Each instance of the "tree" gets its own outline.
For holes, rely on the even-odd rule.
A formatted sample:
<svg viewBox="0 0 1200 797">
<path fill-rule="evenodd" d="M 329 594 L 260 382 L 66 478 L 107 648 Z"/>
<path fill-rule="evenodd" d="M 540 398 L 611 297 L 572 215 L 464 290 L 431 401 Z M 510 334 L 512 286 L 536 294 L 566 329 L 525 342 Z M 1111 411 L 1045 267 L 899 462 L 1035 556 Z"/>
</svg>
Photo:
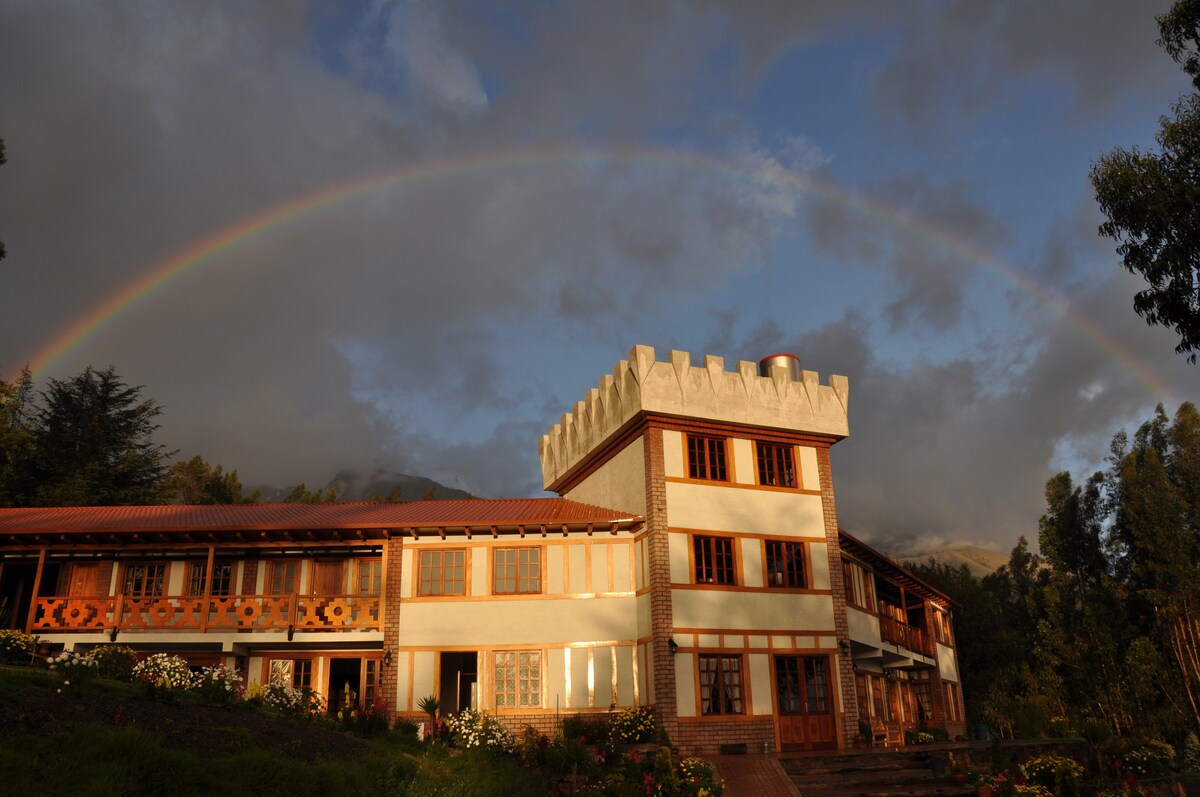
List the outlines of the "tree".
<svg viewBox="0 0 1200 797">
<path fill-rule="evenodd" d="M 89 366 L 80 374 L 68 380 L 52 380 L 40 396 L 39 407 L 33 417 L 30 428 L 33 451 L 32 472 L 36 486 L 31 502 L 43 506 L 156 504 L 165 496 L 167 467 L 164 461 L 173 453 L 152 441 L 161 409 L 154 401 L 141 399 L 141 387 L 126 386 L 112 367 L 99 372 Z"/>
<path fill-rule="evenodd" d="M 211 504 L 248 504 L 257 503 L 260 497 L 260 490 L 248 496 L 243 496 L 242 487 L 236 469 L 226 474 L 220 464 L 214 468 L 200 456 L 195 456 L 191 460 L 174 463 L 170 468 L 167 489 L 172 499 L 180 503 L 192 505 Z"/>
<path fill-rule="evenodd" d="M 307 489 L 305 482 L 295 487 L 282 499 L 281 503 L 336 503 L 339 499 L 337 489 L 333 487 L 327 489 L 318 489 L 315 493 Z"/>
<path fill-rule="evenodd" d="M 1116 149 L 1093 164 L 1090 175 L 1099 205 L 1108 220 L 1098 228 L 1101 234 L 1116 241 L 1126 269 L 1145 278 L 1150 287 L 1135 294 L 1134 309 L 1149 324 L 1174 328 L 1181 338 L 1175 351 L 1186 354 L 1193 364 L 1200 350 L 1200 95 L 1194 91 L 1173 104 L 1173 118 L 1162 117 L 1156 139 L 1162 152 Z M 1193 78 L 1193 87 L 1200 90 L 1200 0 L 1178 0 L 1168 13 L 1157 17 L 1160 33 L 1159 45 Z"/>
<path fill-rule="evenodd" d="M 0 507 L 20 505 L 31 490 L 28 475 L 32 449 L 32 443 L 29 425 L 29 399 L 32 394 L 32 379 L 29 369 L 25 368 L 16 382 L 9 383 L 0 378 Z"/>
</svg>

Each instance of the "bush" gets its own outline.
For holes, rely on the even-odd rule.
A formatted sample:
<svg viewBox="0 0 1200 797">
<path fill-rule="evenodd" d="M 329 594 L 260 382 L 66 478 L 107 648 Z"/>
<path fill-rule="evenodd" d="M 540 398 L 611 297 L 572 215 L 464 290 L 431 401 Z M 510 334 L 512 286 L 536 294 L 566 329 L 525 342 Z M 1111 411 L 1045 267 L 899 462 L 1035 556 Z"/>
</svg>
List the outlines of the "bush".
<svg viewBox="0 0 1200 797">
<path fill-rule="evenodd" d="M 254 685 L 246 691 L 247 701 L 260 704 L 266 708 L 284 715 L 308 719 L 316 718 L 324 714 L 325 703 L 320 695 L 307 687 L 296 689 L 278 684 L 268 686 Z"/>
<path fill-rule="evenodd" d="M 73 680 L 78 682 L 88 680 L 97 674 L 97 663 L 88 656 L 68 651 L 64 651 L 57 656 L 47 658 L 49 669 L 59 672 L 63 675 L 65 685 Z"/>
<path fill-rule="evenodd" d="M 454 745 L 463 749 L 482 748 L 502 752 L 511 751 L 515 744 L 510 732 L 501 722 L 493 717 L 468 708 L 456 717 L 449 718 L 447 722 Z"/>
<path fill-rule="evenodd" d="M 613 717 L 608 729 L 610 737 L 616 741 L 626 744 L 631 744 L 648 742 L 654 739 L 656 728 L 655 718 L 653 710 L 649 708 L 625 708 Z"/>
<path fill-rule="evenodd" d="M 564 718 L 562 728 L 563 736 L 570 739 L 583 739 L 585 743 L 594 745 L 604 743 L 609 737 L 610 728 L 608 718 L 604 716 L 585 717 L 579 714 Z"/>
<path fill-rule="evenodd" d="M 1159 740 L 1150 740 L 1129 749 L 1121 757 L 1121 764 L 1124 770 L 1140 779 L 1156 772 L 1174 760 L 1175 752 L 1171 746 Z"/>
<path fill-rule="evenodd" d="M 198 673 L 194 674 L 189 687 L 197 693 L 202 700 L 213 703 L 224 704 L 235 702 L 241 699 L 244 693 L 241 676 L 237 671 L 221 665 L 216 665 L 209 667 L 205 667 Z"/>
<path fill-rule="evenodd" d="M 29 663 L 31 655 L 34 649 L 36 638 L 17 629 L 5 629 L 0 631 L 0 663 Z"/>
<path fill-rule="evenodd" d="M 1062 756 L 1047 754 L 1030 759 L 1026 761 L 1023 768 L 1029 781 L 1052 790 L 1056 787 L 1059 772 L 1070 772 L 1077 782 L 1083 773 L 1083 766 L 1072 759 Z"/>
<path fill-rule="evenodd" d="M 133 680 L 133 670 L 137 660 L 136 652 L 127 645 L 102 645 L 92 649 L 87 655 L 96 663 L 97 676 L 106 679 L 129 682 Z"/>
<path fill-rule="evenodd" d="M 191 686 L 192 673 L 186 660 L 178 656 L 164 653 L 156 653 L 136 664 L 132 671 L 135 680 L 145 685 L 154 691 L 181 689 L 186 690 Z"/>
<path fill-rule="evenodd" d="M 696 795 L 703 794 L 718 797 L 724 793 L 725 782 L 716 777 L 715 766 L 709 761 L 695 757 L 682 759 L 678 765 L 680 783 L 683 793 L 689 795 Z"/>
</svg>

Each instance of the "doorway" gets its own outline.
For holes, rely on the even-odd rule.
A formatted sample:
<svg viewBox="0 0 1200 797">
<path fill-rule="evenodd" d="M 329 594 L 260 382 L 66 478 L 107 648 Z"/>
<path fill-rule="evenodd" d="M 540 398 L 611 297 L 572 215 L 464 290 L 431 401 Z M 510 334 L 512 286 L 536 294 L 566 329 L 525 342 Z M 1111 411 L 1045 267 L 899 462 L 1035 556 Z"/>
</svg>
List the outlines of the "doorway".
<svg viewBox="0 0 1200 797">
<path fill-rule="evenodd" d="M 837 748 L 836 728 L 829 677 L 829 658 L 825 656 L 778 655 L 774 659 L 777 723 L 781 751 L 793 751 Z"/>
<path fill-rule="evenodd" d="M 328 705 L 328 713 L 335 715 L 342 709 L 348 707 L 358 711 L 362 705 L 359 693 L 361 688 L 362 670 L 362 658 L 331 658 L 329 662 Z"/>
<path fill-rule="evenodd" d="M 11 629 L 24 629 L 30 611 L 32 586 L 37 572 L 37 562 L 6 562 L 0 565 L 0 616 L 0 628 Z"/>
<path fill-rule="evenodd" d="M 478 709 L 478 653 L 473 651 L 464 652 L 441 652 L 440 657 L 440 673 L 439 692 L 442 714 L 456 714 L 467 709 Z"/>
</svg>

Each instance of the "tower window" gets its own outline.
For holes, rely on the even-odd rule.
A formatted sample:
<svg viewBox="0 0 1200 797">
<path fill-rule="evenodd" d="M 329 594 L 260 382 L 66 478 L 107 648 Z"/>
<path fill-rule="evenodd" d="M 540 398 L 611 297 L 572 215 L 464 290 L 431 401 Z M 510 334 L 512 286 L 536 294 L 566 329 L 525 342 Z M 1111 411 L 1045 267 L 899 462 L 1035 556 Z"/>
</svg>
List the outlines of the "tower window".
<svg viewBox="0 0 1200 797">
<path fill-rule="evenodd" d="M 796 477 L 793 446 L 788 445 L 758 442 L 756 446 L 757 450 L 758 478 L 759 484 L 780 487 L 796 487 Z"/>
<path fill-rule="evenodd" d="M 722 438 L 687 435 L 688 468 L 689 477 L 696 479 L 723 481 L 728 481 L 726 462 L 726 440 Z"/>
</svg>

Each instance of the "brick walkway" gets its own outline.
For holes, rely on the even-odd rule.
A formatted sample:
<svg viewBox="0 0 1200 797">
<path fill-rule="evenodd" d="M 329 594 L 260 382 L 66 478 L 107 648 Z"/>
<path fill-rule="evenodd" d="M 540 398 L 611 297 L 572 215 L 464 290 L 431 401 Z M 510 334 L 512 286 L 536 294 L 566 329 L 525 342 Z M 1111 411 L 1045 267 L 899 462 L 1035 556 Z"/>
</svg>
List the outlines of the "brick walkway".
<svg viewBox="0 0 1200 797">
<path fill-rule="evenodd" d="M 716 756 L 712 758 L 717 767 L 718 773 L 727 783 L 726 796 L 731 797 L 801 797 L 801 793 L 786 774 L 775 756 L 767 754 L 747 754 L 743 755 Z"/>
</svg>

